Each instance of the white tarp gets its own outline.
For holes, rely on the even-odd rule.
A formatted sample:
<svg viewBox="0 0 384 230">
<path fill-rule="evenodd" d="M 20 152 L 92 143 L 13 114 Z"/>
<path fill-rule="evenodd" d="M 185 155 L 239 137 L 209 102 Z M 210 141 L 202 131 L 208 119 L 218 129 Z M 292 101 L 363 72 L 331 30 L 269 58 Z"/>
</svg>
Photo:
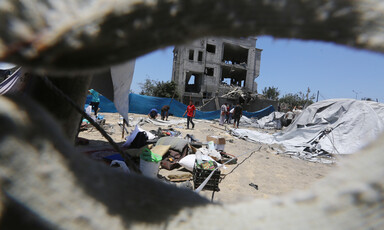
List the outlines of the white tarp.
<svg viewBox="0 0 384 230">
<path fill-rule="evenodd" d="M 255 119 L 249 118 L 243 115 L 243 117 L 242 115 L 239 122 L 239 126 L 242 126 L 251 127 L 255 126 Z M 216 122 L 219 122 L 220 119 L 215 119 Z M 233 124 L 234 120 L 232 118 L 231 122 L 233 122 L 230 124 Z"/>
<path fill-rule="evenodd" d="M 157 126 L 167 126 L 174 125 L 185 124 L 187 123 L 187 119 L 186 118 L 182 119 L 175 119 L 169 120 L 167 121 L 158 119 L 154 120 L 155 119 L 146 118 L 146 120 L 144 120 L 148 123 L 151 123 Z M 192 122 L 197 123 L 199 123 L 195 120 Z"/>
<path fill-rule="evenodd" d="M 4 81 L 0 82 L 0 95 L 3 95 L 11 90 L 18 81 L 19 80 L 22 73 L 21 68 L 22 67 L 20 67 L 10 76 L 6 79 Z"/>
<path fill-rule="evenodd" d="M 130 135 L 130 136 L 127 137 L 126 142 L 121 146 L 125 147 L 129 147 L 136 137 L 136 135 L 140 132 L 145 132 L 147 135 L 149 140 L 151 140 L 155 138 L 155 137 L 152 133 L 147 131 L 143 129 L 138 125 L 136 125 L 135 128 Z"/>
<path fill-rule="evenodd" d="M 384 130 L 384 104 L 368 101 L 361 101 L 350 99 L 332 99 L 330 100 L 322 101 L 311 105 L 303 111 L 287 129 L 280 133 L 272 135 L 244 129 L 231 130 L 231 133 L 236 136 L 241 137 L 250 141 L 267 143 L 268 144 L 281 144 L 285 147 L 287 152 L 293 152 L 302 153 L 304 150 L 317 154 L 322 151 L 334 154 L 350 154 L 355 152 L 362 148 L 378 137 Z"/>
<path fill-rule="evenodd" d="M 111 75 L 113 84 L 114 92 L 114 103 L 116 108 L 120 114 L 124 117 L 126 121 L 128 121 L 129 101 L 129 93 L 133 77 L 134 70 L 135 66 L 135 60 L 129 61 L 125 63 L 111 67 Z"/>
<path fill-rule="evenodd" d="M 124 63 L 112 66 L 109 68 L 100 70 L 100 72 L 95 73 L 91 83 L 90 88 L 93 88 L 105 97 L 114 102 L 114 104 L 119 114 L 123 116 L 126 121 L 128 121 L 129 101 L 129 97 L 131 84 L 133 79 L 133 75 L 135 66 L 135 60 L 131 60 Z"/>
<path fill-rule="evenodd" d="M 243 115 L 243 117 L 242 115 L 239 122 L 239 126 L 252 126 L 254 124 L 254 120 Z M 234 122 L 234 120 L 231 121 Z"/>
<path fill-rule="evenodd" d="M 111 73 L 113 85 L 114 99 L 114 103 L 117 110 L 128 122 L 128 116 L 129 102 L 128 98 L 133 76 L 133 73 L 135 69 L 135 60 L 132 61 L 129 61 L 123 64 L 111 67 Z"/>
<path fill-rule="evenodd" d="M 276 111 L 266 116 L 265 116 L 255 121 L 255 127 L 264 129 L 281 129 L 282 123 L 281 125 L 281 120 L 285 113 L 281 112 L 276 112 Z"/>
<path fill-rule="evenodd" d="M 174 125 L 185 124 L 187 123 L 187 119 L 186 118 L 178 119 L 169 119 L 168 121 L 159 119 L 154 120 L 147 117 L 139 117 L 135 119 L 132 117 L 130 117 L 129 122 L 129 127 L 130 127 L 138 125 L 143 125 L 146 123 L 151 123 L 157 126 L 170 126 Z M 198 122 L 194 120 L 194 123 L 198 123 Z"/>
<path fill-rule="evenodd" d="M 0 70 L 8 70 L 16 67 L 16 65 L 9 63 L 4 62 L 0 62 Z"/>
<path fill-rule="evenodd" d="M 265 129 L 281 129 L 281 120 L 280 120 L 284 115 L 286 113 L 278 112 L 274 112 L 266 116 L 265 116 L 259 119 L 255 118 L 249 118 L 243 115 L 240 119 L 239 124 L 240 127 L 251 127 Z M 215 120 L 218 121 L 218 119 Z"/>
</svg>

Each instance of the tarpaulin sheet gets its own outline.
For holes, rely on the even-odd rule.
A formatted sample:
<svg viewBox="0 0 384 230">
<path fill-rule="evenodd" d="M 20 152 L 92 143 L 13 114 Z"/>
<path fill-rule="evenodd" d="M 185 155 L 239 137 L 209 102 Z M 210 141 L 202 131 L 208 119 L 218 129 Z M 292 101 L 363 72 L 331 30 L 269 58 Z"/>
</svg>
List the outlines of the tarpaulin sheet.
<svg viewBox="0 0 384 230">
<path fill-rule="evenodd" d="M 172 100 L 171 98 L 164 98 L 147 96 L 143 95 L 134 94 L 130 93 L 129 100 L 130 105 L 129 112 L 132 113 L 144 114 L 148 114 L 151 109 L 153 108 L 157 109 L 160 114 L 161 108 L 165 105 L 170 105 L 169 113 L 175 115 L 173 116 L 181 117 L 184 113 L 187 107 L 188 106 L 176 100 Z M 220 110 L 214 111 L 198 111 L 197 109 L 195 119 L 204 119 L 209 120 L 218 119 L 220 116 Z M 257 117 L 259 118 L 268 115 L 274 111 L 273 105 L 262 110 L 255 112 L 248 112 L 244 111 L 242 115 L 249 117 Z"/>
<path fill-rule="evenodd" d="M 99 112 L 116 113 L 118 112 L 113 102 L 108 99 L 105 97 L 101 95 L 100 94 L 100 99 L 99 110 L 100 108 Z M 91 101 L 92 96 L 91 95 L 87 95 L 86 101 L 85 108 L 88 106 Z"/>
<path fill-rule="evenodd" d="M 251 112 L 243 111 L 243 115 L 249 118 L 253 117 L 260 118 L 266 116 L 267 116 L 276 110 L 274 108 L 272 105 L 269 106 L 261 110 L 255 112 Z"/>
<path fill-rule="evenodd" d="M 153 108 L 157 109 L 160 114 L 161 108 L 165 105 L 170 105 L 169 113 L 177 117 L 182 117 L 187 107 L 186 105 L 176 100 L 172 100 L 171 98 L 165 98 L 148 96 L 144 95 L 140 95 L 131 93 L 129 96 L 129 112 L 139 114 L 148 114 L 151 109 Z M 113 103 L 109 100 L 103 96 L 100 96 L 100 106 L 99 104 L 100 112 L 105 112 L 116 113 L 117 111 Z M 196 110 L 196 119 L 204 119 L 209 120 L 218 119 L 220 116 L 220 111 L 200 111 Z M 251 112 L 243 111 L 243 115 L 247 117 L 255 117 L 260 118 L 268 115 L 274 111 L 274 106 L 269 106 L 261 111 Z M 87 98 L 86 104 L 89 104 L 91 99 L 89 94 Z"/>
<path fill-rule="evenodd" d="M 6 93 L 10 90 L 11 90 L 14 85 L 16 84 L 19 79 L 21 75 L 21 68 L 19 68 L 10 76 L 2 82 L 0 82 L 0 95 L 2 95 Z"/>
<path fill-rule="evenodd" d="M 370 101 L 361 101 L 350 99 L 332 99 L 315 103 L 306 108 L 301 114 L 285 131 L 272 135 L 244 129 L 231 130 L 232 134 L 250 141 L 271 144 L 282 144 L 289 152 L 300 152 L 307 148 L 322 150 L 334 154 L 350 154 L 359 150 L 377 138 L 384 130 L 384 104 Z"/>
<path fill-rule="evenodd" d="M 135 67 L 135 60 L 114 66 L 110 68 L 113 85 L 114 91 L 114 104 L 119 113 L 123 116 L 125 120 L 128 120 L 129 106 L 129 95 L 128 95 L 132 81 Z"/>
</svg>

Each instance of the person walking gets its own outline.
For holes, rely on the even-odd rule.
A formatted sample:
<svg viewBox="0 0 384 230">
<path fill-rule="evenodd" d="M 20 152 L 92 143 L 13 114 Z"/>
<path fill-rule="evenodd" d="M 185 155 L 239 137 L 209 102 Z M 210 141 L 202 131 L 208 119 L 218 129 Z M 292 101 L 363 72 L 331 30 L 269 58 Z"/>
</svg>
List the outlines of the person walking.
<svg viewBox="0 0 384 230">
<path fill-rule="evenodd" d="M 192 129 L 193 129 L 195 125 L 194 125 L 193 121 L 192 121 L 195 116 L 196 110 L 195 106 L 193 105 L 193 101 L 191 100 L 184 114 L 183 115 L 184 118 L 185 114 L 187 114 L 187 129 L 189 129 L 189 123 L 193 124 L 192 125 Z"/>
<path fill-rule="evenodd" d="M 219 124 L 222 125 L 224 124 L 225 119 L 227 111 L 227 103 L 224 103 L 221 107 L 220 115 L 220 119 Z"/>
<path fill-rule="evenodd" d="M 239 127 L 239 123 L 241 116 L 242 118 L 242 113 L 243 109 L 240 104 L 237 104 L 234 109 L 233 115 L 234 121 L 234 128 L 238 128 Z"/>
</svg>

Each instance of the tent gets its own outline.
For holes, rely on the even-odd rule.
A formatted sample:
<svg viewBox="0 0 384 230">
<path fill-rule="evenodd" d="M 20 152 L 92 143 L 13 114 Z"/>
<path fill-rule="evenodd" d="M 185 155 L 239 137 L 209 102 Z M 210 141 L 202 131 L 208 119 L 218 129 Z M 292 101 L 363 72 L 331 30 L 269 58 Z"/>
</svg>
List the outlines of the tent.
<svg viewBox="0 0 384 230">
<path fill-rule="evenodd" d="M 370 101 L 362 101 L 351 99 L 333 99 L 316 103 L 306 108 L 294 122 L 289 126 L 285 132 L 275 137 L 277 141 L 284 141 L 293 145 L 297 143 L 306 143 L 312 146 L 316 143 L 316 148 L 321 149 L 330 153 L 349 154 L 354 153 L 375 139 L 380 133 L 384 131 L 384 104 Z"/>
<path fill-rule="evenodd" d="M 264 117 L 255 121 L 255 123 L 254 127 L 265 129 L 281 129 L 282 127 L 281 121 L 285 114 L 285 113 L 276 111 Z"/>
<path fill-rule="evenodd" d="M 271 144 L 282 144 L 285 148 L 287 153 L 291 152 L 308 157 L 317 156 L 323 153 L 340 154 L 350 154 L 355 152 L 362 148 L 378 137 L 384 130 L 384 104 L 370 101 L 362 101 L 351 99 L 332 99 L 315 103 L 306 108 L 294 121 L 289 127 L 282 132 L 273 135 L 247 130 L 232 130 L 231 132 L 235 135 L 249 140 Z"/>
</svg>

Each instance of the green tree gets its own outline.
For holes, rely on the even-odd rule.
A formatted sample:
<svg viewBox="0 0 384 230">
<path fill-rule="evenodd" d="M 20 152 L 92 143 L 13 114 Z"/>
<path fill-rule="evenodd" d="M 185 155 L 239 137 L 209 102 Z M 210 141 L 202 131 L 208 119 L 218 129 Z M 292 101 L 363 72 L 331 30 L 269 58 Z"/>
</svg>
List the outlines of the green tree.
<svg viewBox="0 0 384 230">
<path fill-rule="evenodd" d="M 315 96 L 313 93 L 310 97 L 310 89 L 308 88 L 306 93 L 300 92 L 299 92 L 295 94 L 289 93 L 285 95 L 281 98 L 280 97 L 279 102 L 288 105 L 288 107 L 292 109 L 294 107 L 302 106 L 304 109 L 304 107 L 314 103 Z"/>
<path fill-rule="evenodd" d="M 265 87 L 262 92 L 263 96 L 268 99 L 273 100 L 278 100 L 279 98 L 280 92 L 277 87 Z"/>
<path fill-rule="evenodd" d="M 160 81 L 162 82 L 157 82 L 157 84 L 154 90 L 154 96 L 159 97 L 165 97 L 170 98 L 174 97 L 176 100 L 179 96 L 177 92 L 177 86 L 175 82 L 171 81 L 165 81 L 167 82 Z"/>
<path fill-rule="evenodd" d="M 148 78 L 143 82 L 145 83 L 139 83 L 141 90 L 140 95 L 154 96 L 154 91 L 156 87 L 157 82 L 154 80 L 152 80 Z"/>
<path fill-rule="evenodd" d="M 146 79 L 144 83 L 139 83 L 141 90 L 140 94 L 143 95 L 153 96 L 158 97 L 165 97 L 170 98 L 174 97 L 176 99 L 180 98 L 179 97 L 177 90 L 177 86 L 175 82 L 171 81 L 165 81 L 167 82 L 161 81 L 157 81 L 149 79 Z"/>
</svg>

